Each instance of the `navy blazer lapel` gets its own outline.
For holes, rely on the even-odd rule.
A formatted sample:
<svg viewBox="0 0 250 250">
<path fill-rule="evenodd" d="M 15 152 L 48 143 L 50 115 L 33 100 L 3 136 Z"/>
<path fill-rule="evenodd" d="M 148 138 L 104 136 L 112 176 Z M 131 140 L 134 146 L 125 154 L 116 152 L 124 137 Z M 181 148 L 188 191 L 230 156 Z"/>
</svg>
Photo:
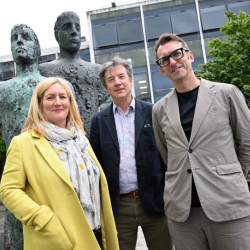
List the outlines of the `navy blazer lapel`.
<svg viewBox="0 0 250 250">
<path fill-rule="evenodd" d="M 138 101 L 135 97 L 135 151 L 136 149 L 137 148 L 141 132 L 143 128 L 145 119 L 146 117 L 147 112 L 143 104 L 139 99 Z"/>
<path fill-rule="evenodd" d="M 104 114 L 104 120 L 108 129 L 109 132 L 118 150 L 119 150 L 119 146 L 117 134 L 115 123 L 113 111 L 113 103 L 109 106 L 108 106 Z"/>
<path fill-rule="evenodd" d="M 201 79 L 197 100 L 195 110 L 191 134 L 189 145 L 191 144 L 201 125 L 208 112 L 209 109 L 214 99 L 214 97 L 216 93 L 212 88 L 214 85 L 214 83 L 203 79 Z"/>
</svg>

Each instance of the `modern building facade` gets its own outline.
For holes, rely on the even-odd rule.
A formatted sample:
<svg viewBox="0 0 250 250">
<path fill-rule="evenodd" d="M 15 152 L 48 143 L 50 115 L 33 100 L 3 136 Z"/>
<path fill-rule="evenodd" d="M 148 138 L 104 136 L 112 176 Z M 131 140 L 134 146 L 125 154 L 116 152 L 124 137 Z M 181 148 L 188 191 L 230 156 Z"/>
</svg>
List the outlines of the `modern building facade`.
<svg viewBox="0 0 250 250">
<path fill-rule="evenodd" d="M 173 33 L 183 38 L 187 43 L 195 58 L 193 65 L 193 69 L 197 68 L 198 64 L 203 63 L 210 59 L 208 42 L 216 37 L 222 40 L 226 40 L 224 34 L 220 32 L 219 28 L 227 23 L 225 13 L 227 9 L 239 15 L 239 10 L 243 10 L 250 14 L 250 0 L 174 0 L 170 1 L 154 0 L 149 0 L 142 2 L 134 3 L 118 6 L 105 8 L 87 12 L 89 32 L 89 43 L 91 62 L 95 62 L 101 64 L 111 59 L 117 55 L 125 59 L 131 58 L 133 67 L 134 85 L 135 94 L 137 98 L 154 103 L 170 92 L 173 87 L 172 83 L 168 78 L 161 75 L 155 61 L 154 45 L 159 36 L 164 33 Z"/>
<path fill-rule="evenodd" d="M 193 69 L 197 68 L 198 64 L 203 63 L 210 59 L 208 42 L 215 38 L 225 41 L 226 39 L 223 33 L 218 29 L 226 23 L 225 11 L 229 10 L 239 15 L 239 10 L 246 11 L 250 16 L 250 0 L 149 0 L 145 1 L 127 4 L 118 6 L 114 3 L 109 7 L 95 10 L 87 12 L 88 27 L 89 35 L 89 41 L 82 40 L 81 47 L 79 53 L 82 59 L 90 62 L 102 64 L 117 55 L 125 59 L 131 59 L 133 70 L 133 79 L 134 83 L 133 92 L 137 98 L 154 103 L 155 103 L 174 88 L 172 82 L 166 77 L 162 76 L 155 61 L 154 45 L 159 36 L 164 33 L 173 33 L 178 35 L 186 41 L 195 58 L 193 65 Z M 0 57 L 0 82 L 13 78 L 15 74 L 15 66 L 12 55 Z M 42 54 L 38 63 L 48 62 L 58 58 L 60 52 L 58 47 L 41 50 Z M 101 106 L 101 109 L 105 108 L 112 100 L 110 98 L 106 103 Z M 83 16 L 87 13 L 82 13 Z"/>
</svg>

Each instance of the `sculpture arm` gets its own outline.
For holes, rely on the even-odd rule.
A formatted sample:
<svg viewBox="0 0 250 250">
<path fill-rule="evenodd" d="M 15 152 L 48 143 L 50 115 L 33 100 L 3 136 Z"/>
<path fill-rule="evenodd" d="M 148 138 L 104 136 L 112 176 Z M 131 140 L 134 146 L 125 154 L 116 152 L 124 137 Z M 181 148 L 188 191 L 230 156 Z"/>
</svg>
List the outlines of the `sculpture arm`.
<svg viewBox="0 0 250 250">
<path fill-rule="evenodd" d="M 25 192 L 25 186 L 27 181 L 27 176 L 24 165 L 22 157 L 23 153 L 19 144 L 18 137 L 14 137 L 8 149 L 6 163 L 1 181 L 0 194 L 1 199 L 4 204 L 15 216 L 19 220 L 25 225 L 30 226 L 34 226 L 36 231 L 42 229 L 52 217 L 54 213 L 51 208 L 44 205 L 40 205 L 30 198 Z"/>
</svg>

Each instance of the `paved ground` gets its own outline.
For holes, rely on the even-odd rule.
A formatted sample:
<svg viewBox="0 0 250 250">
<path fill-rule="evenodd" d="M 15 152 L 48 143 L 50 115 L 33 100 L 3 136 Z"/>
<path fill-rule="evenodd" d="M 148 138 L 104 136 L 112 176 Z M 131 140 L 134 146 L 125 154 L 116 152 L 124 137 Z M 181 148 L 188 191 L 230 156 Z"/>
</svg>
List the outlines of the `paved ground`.
<svg viewBox="0 0 250 250">
<path fill-rule="evenodd" d="M 138 234 L 137 242 L 136 246 L 136 250 L 148 250 L 148 248 L 147 248 L 143 233 L 141 229 L 141 227 L 139 227 Z"/>
</svg>

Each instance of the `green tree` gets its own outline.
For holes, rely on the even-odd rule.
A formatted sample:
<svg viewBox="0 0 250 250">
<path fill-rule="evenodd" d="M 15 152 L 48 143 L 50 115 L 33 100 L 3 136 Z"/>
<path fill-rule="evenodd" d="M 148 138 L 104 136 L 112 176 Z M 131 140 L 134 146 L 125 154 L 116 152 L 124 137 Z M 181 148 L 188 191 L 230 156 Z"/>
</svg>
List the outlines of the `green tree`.
<svg viewBox="0 0 250 250">
<path fill-rule="evenodd" d="M 219 82 L 230 83 L 235 85 L 241 90 L 244 95 L 246 99 L 247 103 L 250 103 L 250 16 L 245 13 L 247 12 L 240 11 L 239 15 L 234 14 L 228 10 L 225 14 L 227 18 L 228 23 L 220 28 L 220 31 L 225 34 L 227 38 L 227 42 L 223 42 L 218 39 L 211 40 L 208 45 L 210 46 L 209 54 L 215 58 L 214 60 L 210 60 L 205 64 L 200 64 L 195 72 L 196 76 L 198 76 L 208 80 Z M 202 66 L 203 69 L 199 70 Z"/>
<path fill-rule="evenodd" d="M 2 138 L 1 131 L 0 133 L 0 163 L 2 161 L 6 154 L 6 149 L 5 144 Z"/>
</svg>

